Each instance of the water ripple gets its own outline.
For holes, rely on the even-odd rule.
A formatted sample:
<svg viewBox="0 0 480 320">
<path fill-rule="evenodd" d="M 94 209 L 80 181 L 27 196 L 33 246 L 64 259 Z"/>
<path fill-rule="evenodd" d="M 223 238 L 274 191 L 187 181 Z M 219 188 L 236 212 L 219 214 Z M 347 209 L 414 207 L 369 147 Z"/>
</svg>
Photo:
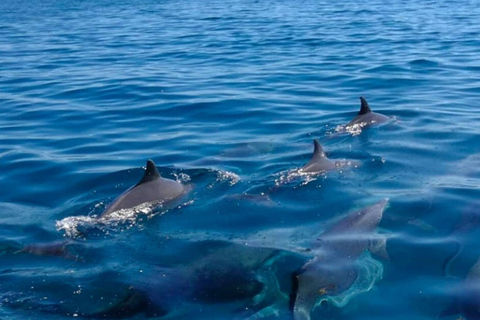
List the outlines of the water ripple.
<svg viewBox="0 0 480 320">
<path fill-rule="evenodd" d="M 359 294 L 338 309 L 319 308 L 318 316 L 369 318 L 436 318 L 450 299 L 447 288 L 454 280 L 443 278 L 442 267 L 455 249 L 455 242 L 462 242 L 462 252 L 448 265 L 460 283 L 477 259 L 478 220 L 476 214 L 479 186 L 478 104 L 480 93 L 478 56 L 479 8 L 472 0 L 453 3 L 432 1 L 379 1 L 357 2 L 245 0 L 189 2 L 168 1 L 154 2 L 127 1 L 7 0 L 0 2 L 0 214 L 0 255 L 7 257 L 0 262 L 0 318 L 60 318 L 72 316 L 76 301 L 87 309 L 92 299 L 73 293 L 81 282 L 91 283 L 91 291 L 110 270 L 125 276 L 126 285 L 105 287 L 106 304 L 118 301 L 142 270 L 152 270 L 151 264 L 179 257 L 185 245 L 162 237 L 164 232 L 213 231 L 220 233 L 250 231 L 327 222 L 373 198 L 389 197 L 392 203 L 379 226 L 390 235 L 388 246 L 391 261 L 382 261 L 383 278 L 377 275 L 373 290 Z M 123 226 L 91 231 L 83 242 L 88 256 L 83 262 L 56 257 L 13 254 L 26 244 L 62 241 L 65 234 L 88 223 L 113 198 L 140 179 L 145 159 L 154 159 L 163 174 L 172 179 L 189 177 L 195 186 L 189 204 L 167 212 L 159 210 Z M 298 176 L 298 170 L 311 156 L 311 140 L 317 138 L 333 156 L 360 161 L 360 168 L 311 177 Z M 366 96 L 373 110 L 396 119 L 390 123 L 362 130 L 356 134 L 334 131 L 345 126 L 359 111 L 358 96 Z M 288 295 L 289 275 L 298 262 L 277 262 L 280 296 Z M 286 299 L 279 299 L 272 309 L 280 315 L 290 316 Z M 64 310 L 55 291 L 68 290 L 69 304 Z M 224 317 L 218 310 L 197 317 Z M 74 274 L 74 281 L 53 276 Z M 112 289 L 125 287 L 125 291 L 118 294 Z"/>
</svg>

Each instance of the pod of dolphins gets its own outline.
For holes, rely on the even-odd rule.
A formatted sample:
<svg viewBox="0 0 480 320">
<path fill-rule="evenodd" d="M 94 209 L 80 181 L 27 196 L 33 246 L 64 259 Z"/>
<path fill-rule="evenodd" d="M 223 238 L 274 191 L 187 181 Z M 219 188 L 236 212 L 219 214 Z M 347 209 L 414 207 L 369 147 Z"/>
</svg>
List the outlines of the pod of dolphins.
<svg viewBox="0 0 480 320">
<path fill-rule="evenodd" d="M 200 302 L 206 302 L 252 298 L 259 295 L 265 285 L 254 273 L 265 264 L 275 260 L 281 251 L 293 251 L 307 260 L 298 270 L 292 270 L 290 300 L 290 306 L 294 320 L 309 320 L 314 309 L 328 297 L 337 296 L 348 290 L 357 279 L 359 275 L 356 262 L 365 252 L 369 252 L 380 258 L 388 259 L 385 238 L 375 232 L 388 205 L 388 199 L 383 199 L 376 203 L 348 214 L 334 222 L 321 233 L 316 235 L 309 247 L 293 249 L 287 246 L 277 247 L 273 244 L 244 246 L 231 241 L 228 245 L 215 243 L 216 239 L 210 240 L 218 249 L 209 251 L 201 258 L 194 261 L 188 266 L 165 272 L 175 279 L 176 292 L 182 291 L 182 297 L 172 295 L 170 286 L 164 281 L 154 280 L 148 284 L 150 291 L 133 289 L 126 299 L 109 309 L 98 313 L 88 315 L 89 318 L 122 318 L 141 313 L 151 316 L 171 316 L 171 307 L 178 299 Z M 127 210 L 146 204 L 167 204 L 183 197 L 190 192 L 192 186 L 162 177 L 152 160 L 147 160 L 144 176 L 140 181 L 117 197 L 97 219 L 106 220 Z M 317 139 L 315 138 L 313 155 L 307 164 L 298 169 L 300 173 L 319 173 L 337 169 L 347 165 L 347 161 L 329 159 Z M 361 129 L 388 121 L 392 118 L 372 111 L 365 98 L 360 97 L 361 107 L 359 113 L 344 127 Z M 479 319 L 480 293 L 479 286 L 472 286 L 459 299 L 460 310 L 470 319 Z M 29 246 L 20 251 L 36 254 L 45 254 L 60 255 L 64 253 L 54 244 L 51 248 Z M 476 263 L 468 277 L 480 277 L 480 262 Z M 216 280 L 211 280 L 212 274 Z"/>
</svg>

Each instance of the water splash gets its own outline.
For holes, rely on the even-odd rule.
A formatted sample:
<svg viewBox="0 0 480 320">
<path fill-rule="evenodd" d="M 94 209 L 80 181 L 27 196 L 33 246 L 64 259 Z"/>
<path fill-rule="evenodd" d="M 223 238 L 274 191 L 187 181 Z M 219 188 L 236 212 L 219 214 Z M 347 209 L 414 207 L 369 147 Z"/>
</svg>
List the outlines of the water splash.
<svg viewBox="0 0 480 320">
<path fill-rule="evenodd" d="M 229 184 L 228 185 L 232 186 L 236 184 L 241 180 L 239 176 L 236 174 L 232 172 L 228 171 L 219 170 L 216 172 L 217 176 L 216 180 L 211 184 L 207 187 L 213 187 L 214 184 L 218 182 L 226 182 Z"/>
<path fill-rule="evenodd" d="M 386 122 L 378 124 L 375 124 L 375 121 L 371 122 L 364 122 L 356 123 L 352 125 L 338 125 L 330 135 L 330 137 L 333 137 L 341 134 L 346 133 L 352 136 L 356 136 L 361 134 L 364 128 L 367 128 L 373 126 L 371 125 L 380 126 L 384 126 L 386 125 L 401 122 L 394 116 L 393 116 Z"/>
<path fill-rule="evenodd" d="M 289 184 L 297 184 L 297 186 L 304 186 L 308 184 L 313 181 L 315 181 L 319 178 L 327 178 L 327 175 L 325 171 L 319 172 L 304 172 L 299 168 L 294 168 L 296 169 L 291 169 L 283 171 L 277 174 L 278 178 L 275 179 L 275 187 L 283 186 Z"/>
<path fill-rule="evenodd" d="M 173 173 L 172 175 L 174 176 L 176 181 L 182 183 L 186 183 L 191 181 L 192 180 L 190 176 L 191 175 L 189 175 L 185 173 Z"/>
<path fill-rule="evenodd" d="M 139 225 L 139 222 L 143 220 L 142 216 L 150 219 L 156 216 L 163 215 L 171 209 L 180 209 L 193 203 L 195 201 L 191 199 L 171 207 L 167 207 L 160 203 L 144 203 L 133 208 L 123 209 L 113 212 L 106 217 L 99 217 L 96 215 L 92 215 L 70 216 L 56 222 L 56 229 L 59 231 L 63 231 L 67 237 L 74 238 L 84 238 L 91 230 L 100 230 L 103 234 L 108 234 L 112 231 L 119 231 L 132 228 Z"/>
</svg>

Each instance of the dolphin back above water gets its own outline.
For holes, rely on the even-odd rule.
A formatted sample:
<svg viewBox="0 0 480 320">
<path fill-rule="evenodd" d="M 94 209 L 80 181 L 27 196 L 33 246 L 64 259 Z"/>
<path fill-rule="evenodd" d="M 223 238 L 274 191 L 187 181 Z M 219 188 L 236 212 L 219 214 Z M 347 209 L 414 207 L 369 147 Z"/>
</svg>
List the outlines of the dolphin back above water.
<svg viewBox="0 0 480 320">
<path fill-rule="evenodd" d="M 316 173 L 329 171 L 349 166 L 355 166 L 355 167 L 360 165 L 357 161 L 347 160 L 330 160 L 326 155 L 322 147 L 317 139 L 314 139 L 314 151 L 311 159 L 307 164 L 300 168 L 300 171 L 304 173 Z"/>
<path fill-rule="evenodd" d="M 364 97 L 360 97 L 361 107 L 359 112 L 356 117 L 347 124 L 346 127 L 352 127 L 354 126 L 365 127 L 386 122 L 390 119 L 389 117 L 379 113 L 373 112 L 370 108 L 368 103 Z"/>
<path fill-rule="evenodd" d="M 327 158 L 325 153 L 322 147 L 317 139 L 314 139 L 314 151 L 312 157 L 308 163 L 301 168 L 301 172 L 318 172 L 332 170 L 336 168 L 335 162 Z"/>
<path fill-rule="evenodd" d="M 176 199 L 185 194 L 188 190 L 188 187 L 174 180 L 163 178 L 158 171 L 153 160 L 148 160 L 146 164 L 146 169 L 143 178 L 135 185 L 116 198 L 106 209 L 102 214 L 100 218 L 106 218 L 114 212 L 124 209 L 130 209 L 145 203 L 162 203 Z"/>
<path fill-rule="evenodd" d="M 311 311 L 316 307 L 317 303 L 328 296 L 338 295 L 348 289 L 356 281 L 358 273 L 355 261 L 367 250 L 375 252 L 386 257 L 385 242 L 374 235 L 376 229 L 383 216 L 383 212 L 388 202 L 388 198 L 384 200 L 348 215 L 334 224 L 319 236 L 317 248 L 314 248 L 314 258 L 305 264 L 299 272 L 293 276 L 291 303 L 295 320 L 309 320 Z"/>
</svg>

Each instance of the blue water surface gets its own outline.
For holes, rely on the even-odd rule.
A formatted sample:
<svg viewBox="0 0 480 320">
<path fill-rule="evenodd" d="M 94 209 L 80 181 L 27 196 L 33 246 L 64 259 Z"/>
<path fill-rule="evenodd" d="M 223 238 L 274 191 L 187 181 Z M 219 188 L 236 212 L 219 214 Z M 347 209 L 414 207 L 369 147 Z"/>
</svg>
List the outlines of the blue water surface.
<svg viewBox="0 0 480 320">
<path fill-rule="evenodd" d="M 365 268 L 363 279 L 373 277 L 343 303 L 316 307 L 311 319 L 437 319 L 454 299 L 454 294 L 478 259 L 480 163 L 479 125 L 480 85 L 480 2 L 475 0 L 445 1 L 381 0 L 354 1 L 214 0 L 198 1 L 150 0 L 1 0 L 0 13 L 0 319 L 61 319 L 91 317 L 122 303 L 128 307 L 114 315 L 138 320 L 149 316 L 170 319 L 293 319 L 289 301 L 291 275 L 306 262 L 300 252 L 286 250 L 278 260 L 264 264 L 267 247 L 254 248 L 238 241 L 248 234 L 264 234 L 267 242 L 292 247 L 304 242 L 314 242 L 331 220 L 385 198 L 391 199 L 378 229 L 387 239 L 388 260 L 366 255 L 359 262 Z M 153 158 L 163 176 L 193 186 L 193 190 L 174 205 L 158 207 L 124 220 L 100 223 L 95 219 L 114 198 L 141 179 L 146 160 Z M 213 296 L 189 295 L 191 288 L 232 282 L 234 287 L 244 285 L 228 272 L 229 263 L 241 266 L 240 275 L 247 269 L 253 283 L 262 282 L 265 289 L 254 299 L 229 299 L 232 287 L 222 284 Z M 318 138 L 330 158 L 351 159 L 358 165 L 318 175 L 300 176 L 297 171 L 312 155 L 314 138 Z M 345 132 L 342 127 L 358 113 L 360 96 L 365 96 L 373 110 L 393 118 L 388 123 L 358 132 Z M 141 288 L 159 301 L 156 310 L 128 308 L 133 288 Z M 282 228 L 297 236 L 287 238 L 273 232 Z M 457 319 L 460 314 L 453 314 L 444 319 Z"/>
</svg>

